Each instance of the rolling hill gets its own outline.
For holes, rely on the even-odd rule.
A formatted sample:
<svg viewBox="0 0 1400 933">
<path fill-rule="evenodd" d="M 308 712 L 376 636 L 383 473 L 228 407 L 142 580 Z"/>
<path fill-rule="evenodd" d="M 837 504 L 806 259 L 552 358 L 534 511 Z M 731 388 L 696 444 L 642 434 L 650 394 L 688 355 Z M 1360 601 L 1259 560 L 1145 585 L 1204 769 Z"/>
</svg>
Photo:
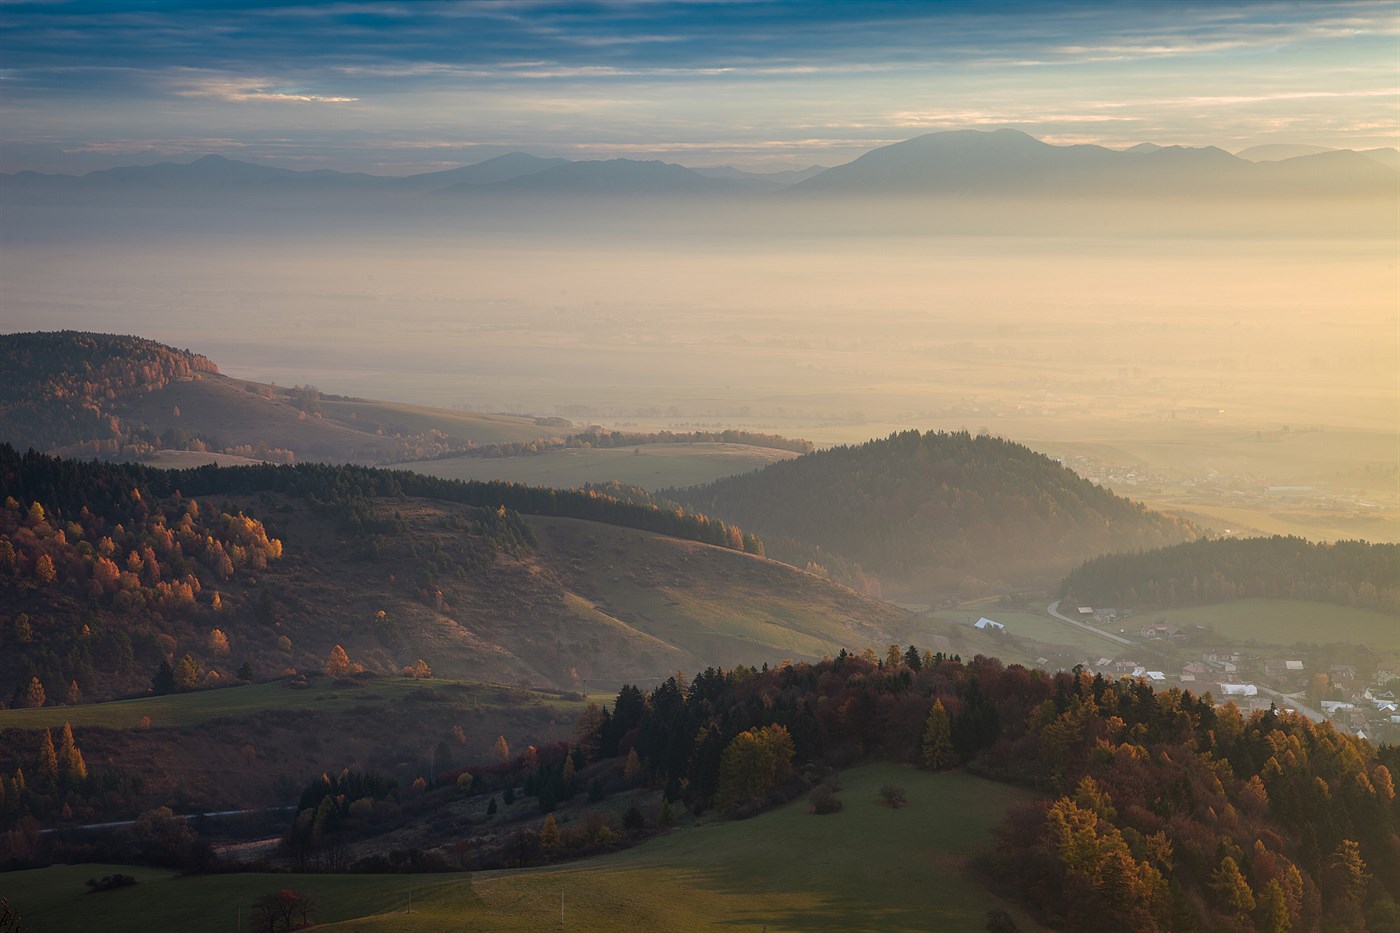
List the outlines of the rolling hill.
<svg viewBox="0 0 1400 933">
<path fill-rule="evenodd" d="M 667 493 L 689 507 L 739 523 L 763 536 L 770 554 L 796 563 L 823 562 L 823 553 L 856 563 L 879 578 L 887 591 L 908 592 L 956 586 L 968 576 L 981 581 L 1021 581 L 1060 572 L 1099 553 L 1175 543 L 1196 534 L 1190 525 L 1108 492 L 1039 453 L 997 437 L 910 431 L 855 446 L 842 446 L 774 464 L 757 472 Z"/>
<path fill-rule="evenodd" d="M 0 388 L 0 441 L 62 455 L 141 457 L 168 451 L 190 450 L 285 462 L 304 460 L 364 463 L 383 463 L 434 456 L 470 445 L 533 440 L 554 435 L 569 425 L 557 421 L 427 408 L 376 401 L 323 395 L 313 387 L 279 387 L 223 376 L 208 358 L 137 337 L 64 331 L 0 335 L 0 362 L 8 376 Z"/>
</svg>

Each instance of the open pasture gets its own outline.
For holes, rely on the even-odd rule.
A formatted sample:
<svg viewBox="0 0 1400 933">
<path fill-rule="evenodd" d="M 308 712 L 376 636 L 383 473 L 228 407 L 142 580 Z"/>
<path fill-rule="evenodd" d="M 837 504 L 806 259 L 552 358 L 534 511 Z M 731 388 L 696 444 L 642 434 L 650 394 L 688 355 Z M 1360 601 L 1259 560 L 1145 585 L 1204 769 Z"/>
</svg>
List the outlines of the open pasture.
<svg viewBox="0 0 1400 933">
<path fill-rule="evenodd" d="M 474 480 L 501 480 L 562 488 L 614 481 L 651 490 L 694 485 L 753 470 L 797 455 L 789 451 L 721 443 L 697 443 L 693 444 L 655 444 L 621 448 L 577 448 L 548 451 L 537 455 L 501 458 L 466 457 L 398 464 L 394 467 L 449 479 Z"/>
<path fill-rule="evenodd" d="M 324 931 L 436 931 L 461 928 L 535 932 L 542 929 L 687 931 L 723 928 L 779 931 L 936 930 L 958 933 L 984 930 L 988 909 L 1011 911 L 1024 931 L 1036 927 L 966 873 L 968 858 L 992 845 L 991 833 L 1009 806 L 1028 797 L 1025 791 L 962 774 L 932 774 L 887 764 L 871 764 L 842 774 L 843 811 L 822 817 L 808 813 L 805 799 L 747 821 L 706 821 L 619 853 L 581 862 L 533 870 L 421 876 L 236 875 L 181 879 L 166 872 L 107 866 L 58 867 L 14 875 L 15 904 L 28 924 L 57 933 L 102 928 L 110 931 L 190 928 L 235 931 L 258 896 L 285 887 L 314 896 Z M 142 884 L 93 896 L 84 893 L 83 880 L 117 871 L 138 875 Z M 878 789 L 887 783 L 904 787 L 910 806 L 894 811 L 878 802 Z"/>
</svg>

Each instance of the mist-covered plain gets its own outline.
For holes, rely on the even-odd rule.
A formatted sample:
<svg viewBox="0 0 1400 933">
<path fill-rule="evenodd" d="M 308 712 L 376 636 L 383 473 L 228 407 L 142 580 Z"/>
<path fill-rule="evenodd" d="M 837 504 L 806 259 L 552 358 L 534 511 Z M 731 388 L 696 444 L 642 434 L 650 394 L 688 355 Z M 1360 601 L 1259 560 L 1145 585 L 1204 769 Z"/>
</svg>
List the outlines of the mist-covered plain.
<svg viewBox="0 0 1400 933">
<path fill-rule="evenodd" d="M 577 423 L 644 427 L 729 426 L 787 433 L 825 444 L 860 441 L 905 427 L 990 430 L 1046 451 L 1116 490 L 1204 517 L 1213 528 L 1393 540 L 1397 537 L 1397 255 L 1391 238 L 1277 236 L 851 234 L 833 228 L 721 230 L 713 215 L 691 227 L 659 205 L 654 220 L 635 202 L 625 224 L 600 209 L 596 226 L 576 204 L 553 231 L 546 216 L 511 224 L 386 221 L 341 227 L 320 217 L 245 218 L 228 231 L 204 215 L 191 233 L 189 212 L 168 212 L 175 234 L 151 222 L 122 237 L 118 218 L 32 226 L 33 237 L 6 237 L 5 325 L 8 330 L 73 329 L 137 334 L 207 354 L 230 375 L 339 393 L 447 407 L 563 416 Z"/>
</svg>

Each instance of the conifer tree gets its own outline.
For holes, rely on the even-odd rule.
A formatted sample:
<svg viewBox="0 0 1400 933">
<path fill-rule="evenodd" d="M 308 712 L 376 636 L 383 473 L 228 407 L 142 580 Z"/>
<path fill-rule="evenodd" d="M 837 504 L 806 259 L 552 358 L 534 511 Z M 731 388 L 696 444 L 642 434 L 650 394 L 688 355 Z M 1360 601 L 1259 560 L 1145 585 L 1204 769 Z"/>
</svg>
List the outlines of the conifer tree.
<svg viewBox="0 0 1400 933">
<path fill-rule="evenodd" d="M 58 777 L 58 759 L 50 730 L 45 729 L 43 739 L 41 743 L 39 763 L 39 774 L 47 782 L 55 782 Z"/>
<path fill-rule="evenodd" d="M 65 783 L 76 785 L 86 780 L 87 771 L 84 759 L 80 750 L 76 744 L 70 723 L 65 722 L 63 729 L 58 761 L 60 775 Z"/>
<path fill-rule="evenodd" d="M 926 721 L 922 739 L 922 760 L 925 767 L 935 770 L 941 770 L 953 766 L 957 761 L 957 755 L 952 743 L 950 721 L 941 700 L 936 700 Z"/>
</svg>

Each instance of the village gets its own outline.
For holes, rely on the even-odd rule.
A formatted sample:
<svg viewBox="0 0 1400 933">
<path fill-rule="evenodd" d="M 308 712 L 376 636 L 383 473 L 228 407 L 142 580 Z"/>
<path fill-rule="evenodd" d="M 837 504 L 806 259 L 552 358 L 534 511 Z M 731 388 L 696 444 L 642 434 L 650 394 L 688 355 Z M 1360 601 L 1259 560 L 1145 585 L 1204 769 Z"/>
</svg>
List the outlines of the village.
<svg viewBox="0 0 1400 933">
<path fill-rule="evenodd" d="M 1052 603 L 1050 614 L 1067 625 L 1094 632 L 1120 648 L 1097 656 L 1069 652 L 1068 646 L 1042 645 L 1046 653 L 1034 659 L 1037 666 L 1052 670 L 1077 669 L 1112 680 L 1145 680 L 1158 690 L 1177 688 L 1198 695 L 1210 694 L 1218 703 L 1232 703 L 1246 714 L 1256 710 L 1295 711 L 1316 721 L 1330 721 L 1337 730 L 1378 743 L 1400 742 L 1400 670 L 1388 662 L 1377 663 L 1374 653 L 1364 645 L 1225 645 L 1217 634 L 1204 626 L 1181 627 L 1161 620 L 1141 624 L 1132 610 L 1075 606 L 1060 610 Z M 982 616 L 971 627 L 1000 638 L 1016 639 L 1015 626 Z"/>
</svg>

